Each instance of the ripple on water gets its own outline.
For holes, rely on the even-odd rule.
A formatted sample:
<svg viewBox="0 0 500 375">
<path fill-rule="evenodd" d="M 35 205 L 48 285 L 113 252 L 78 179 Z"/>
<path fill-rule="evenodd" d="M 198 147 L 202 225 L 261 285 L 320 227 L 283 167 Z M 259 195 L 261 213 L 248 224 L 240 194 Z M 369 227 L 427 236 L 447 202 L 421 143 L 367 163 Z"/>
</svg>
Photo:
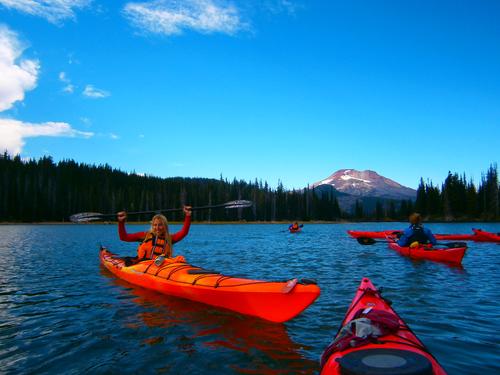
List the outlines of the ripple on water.
<svg viewBox="0 0 500 375">
<path fill-rule="evenodd" d="M 400 255 L 381 244 L 362 246 L 346 235 L 346 229 L 387 230 L 388 224 L 319 225 L 306 223 L 302 232 L 294 235 L 288 233 L 286 225 L 193 225 L 188 237 L 175 246 L 175 253 L 184 254 L 191 263 L 228 274 L 267 280 L 278 280 L 296 277 L 315 279 L 321 288 L 321 294 L 317 301 L 296 318 L 284 324 L 275 324 L 197 303 L 161 295 L 118 280 L 98 264 L 97 249 L 101 243 L 122 255 L 133 254 L 135 245 L 119 242 L 114 225 L 50 226 L 22 225 L 0 226 L 0 261 L 4 268 L 0 276 L 0 368 L 6 373 L 152 373 L 285 374 L 316 374 L 319 357 L 336 333 L 362 277 L 370 277 L 376 286 L 384 288 L 384 296 L 393 301 L 393 306 L 450 373 L 495 374 L 499 372 L 498 307 L 500 278 L 498 245 L 471 243 L 461 268 L 425 261 L 416 262 Z M 470 224 L 451 225 L 439 224 L 434 232 L 470 232 Z M 22 258 L 10 256 L 20 245 L 24 250 Z M 145 229 L 145 225 L 129 225 L 129 232 Z M 484 229 L 498 231 L 498 227 L 484 225 Z M 404 223 L 391 223 L 391 227 L 405 227 Z"/>
</svg>

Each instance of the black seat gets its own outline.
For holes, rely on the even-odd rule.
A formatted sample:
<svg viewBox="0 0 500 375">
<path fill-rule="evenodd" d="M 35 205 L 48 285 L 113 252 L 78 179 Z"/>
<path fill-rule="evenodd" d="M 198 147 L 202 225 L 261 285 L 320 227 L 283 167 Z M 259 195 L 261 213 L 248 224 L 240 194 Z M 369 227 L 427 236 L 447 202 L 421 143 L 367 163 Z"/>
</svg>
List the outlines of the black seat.
<svg viewBox="0 0 500 375">
<path fill-rule="evenodd" d="M 425 357 L 414 352 L 395 349 L 380 349 L 365 349 L 352 352 L 337 360 L 341 369 L 341 374 L 346 375 L 433 375 L 432 363 Z"/>
</svg>

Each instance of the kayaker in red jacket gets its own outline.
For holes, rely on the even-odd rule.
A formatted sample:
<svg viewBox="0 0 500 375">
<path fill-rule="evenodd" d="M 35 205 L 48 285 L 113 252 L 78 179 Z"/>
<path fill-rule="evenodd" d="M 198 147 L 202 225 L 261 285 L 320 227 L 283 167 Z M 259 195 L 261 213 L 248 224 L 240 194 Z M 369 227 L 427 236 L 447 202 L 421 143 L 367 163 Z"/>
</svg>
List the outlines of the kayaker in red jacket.
<svg viewBox="0 0 500 375">
<path fill-rule="evenodd" d="M 150 259 L 154 259 L 159 256 L 172 257 L 173 251 L 173 244 L 179 242 L 188 234 L 191 222 L 191 206 L 184 206 L 183 209 L 185 216 L 184 222 L 181 230 L 172 235 L 169 233 L 168 222 L 165 216 L 160 214 L 155 215 L 151 221 L 151 227 L 149 231 L 144 231 L 130 234 L 126 232 L 125 224 L 127 217 L 127 213 L 123 211 L 117 213 L 119 238 L 123 241 L 130 242 L 141 242 L 137 250 L 137 256 L 135 261 L 140 261 Z"/>
<path fill-rule="evenodd" d="M 424 228 L 422 224 L 422 220 L 421 215 L 417 213 L 414 213 L 409 216 L 410 226 L 405 229 L 402 235 L 397 242 L 398 245 L 404 247 L 409 246 L 413 243 L 417 242 L 417 244 L 427 244 L 429 243 L 433 245 L 437 243 L 436 239 L 432 233 L 428 228 Z"/>
</svg>

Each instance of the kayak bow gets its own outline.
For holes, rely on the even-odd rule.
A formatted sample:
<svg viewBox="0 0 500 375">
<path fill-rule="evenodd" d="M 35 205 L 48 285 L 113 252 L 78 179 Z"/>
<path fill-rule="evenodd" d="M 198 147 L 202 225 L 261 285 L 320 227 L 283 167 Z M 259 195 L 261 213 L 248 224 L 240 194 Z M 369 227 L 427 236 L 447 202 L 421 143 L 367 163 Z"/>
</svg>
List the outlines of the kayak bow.
<svg viewBox="0 0 500 375">
<path fill-rule="evenodd" d="M 363 278 L 338 332 L 334 341 L 326 349 L 321 358 L 321 375 L 351 374 L 356 375 L 394 375 L 398 374 L 425 375 L 446 375 L 445 371 L 438 362 L 397 313 L 390 307 L 390 303 L 384 299 L 368 278 Z M 385 323 L 393 323 L 390 330 L 385 328 L 386 334 L 363 337 L 346 335 L 346 330 L 358 324 L 358 316 L 367 317 L 369 324 L 377 324 L 378 328 L 389 327 Z M 365 331 L 367 323 L 365 319 Z"/>
</svg>

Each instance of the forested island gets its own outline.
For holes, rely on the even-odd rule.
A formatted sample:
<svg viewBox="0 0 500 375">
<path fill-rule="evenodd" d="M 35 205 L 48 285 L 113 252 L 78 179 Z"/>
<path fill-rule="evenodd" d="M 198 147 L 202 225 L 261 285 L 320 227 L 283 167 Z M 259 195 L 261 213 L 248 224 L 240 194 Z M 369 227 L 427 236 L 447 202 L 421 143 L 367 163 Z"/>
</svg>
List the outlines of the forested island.
<svg viewBox="0 0 500 375">
<path fill-rule="evenodd" d="M 318 193 L 313 187 L 299 190 L 286 190 L 280 182 L 276 188 L 270 188 L 268 183 L 256 180 L 252 182 L 234 179 L 230 182 L 222 176 L 218 179 L 176 177 L 162 178 L 123 172 L 108 165 L 91 165 L 65 160 L 55 163 L 49 155 L 38 159 L 23 160 L 19 155 L 13 157 L 5 153 L 0 156 L 1 181 L 0 190 L 0 222 L 67 222 L 69 215 L 80 212 L 113 213 L 124 209 L 128 211 L 146 211 L 180 207 L 184 204 L 195 206 L 211 205 L 243 199 L 255 202 L 251 208 L 230 210 L 220 209 L 193 211 L 193 221 L 204 222 L 237 221 L 266 222 L 300 220 L 307 221 L 406 221 L 409 214 L 415 211 L 419 212 L 429 221 L 497 221 L 499 217 L 499 183 L 496 163 L 490 166 L 477 186 L 465 176 L 450 172 L 440 187 L 421 178 L 415 200 L 377 200 L 374 210 L 366 210 L 358 200 L 350 210 L 341 210 L 336 193 Z M 173 213 L 168 215 L 170 220 L 181 220 L 181 213 Z M 149 219 L 151 215 L 145 215 L 134 218 L 139 221 Z"/>
</svg>

